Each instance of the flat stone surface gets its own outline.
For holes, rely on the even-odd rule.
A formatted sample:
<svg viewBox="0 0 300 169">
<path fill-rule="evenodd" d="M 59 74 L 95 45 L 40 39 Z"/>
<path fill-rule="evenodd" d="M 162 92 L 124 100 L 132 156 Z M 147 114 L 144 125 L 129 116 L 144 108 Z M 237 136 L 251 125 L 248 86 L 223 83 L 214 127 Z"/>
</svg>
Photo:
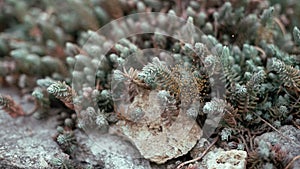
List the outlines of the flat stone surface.
<svg viewBox="0 0 300 169">
<path fill-rule="evenodd" d="M 68 155 L 63 153 L 55 141 L 53 141 L 52 137 L 56 132 L 56 118 L 50 118 L 47 120 L 37 120 L 32 117 L 24 117 L 14 118 L 10 117 L 7 113 L 0 109 L 0 128 L 1 126 L 0 135 L 0 168 L 51 168 L 50 164 L 50 160 L 54 158 L 62 158 L 60 159 L 68 158 Z M 6 94 L 10 94 L 14 98 L 16 102 L 21 103 L 25 111 L 29 110 L 34 106 L 30 104 L 25 100 L 20 99 L 14 90 L 6 90 L 2 89 L 0 92 Z"/>
<path fill-rule="evenodd" d="M 80 160 L 90 164 L 90 165 L 94 167 L 98 167 L 102 169 L 151 169 L 149 161 L 143 158 L 138 151 L 130 142 L 119 136 L 108 134 L 98 135 L 95 133 L 90 133 L 87 135 L 80 131 L 76 131 L 75 135 L 79 145 L 75 155 L 76 159 L 80 159 Z"/>
<path fill-rule="evenodd" d="M 287 151 L 288 155 L 287 154 L 288 161 L 292 160 L 294 157 L 300 155 L 300 130 L 290 125 L 286 125 L 279 128 L 279 131 L 286 137 L 284 137 L 277 132 L 276 131 L 262 134 L 262 135 L 255 138 L 254 142 L 258 144 L 259 140 L 265 140 L 263 141 L 268 142 L 272 145 L 279 144 L 280 146 L 281 147 Z M 299 159 L 295 161 L 292 167 L 294 169 L 299 169 L 300 167 L 300 159 Z"/>
<path fill-rule="evenodd" d="M 202 131 L 193 118 L 188 117 L 186 113 L 181 111 L 174 121 L 170 121 L 173 122 L 169 125 L 165 125 L 161 116 L 164 109 L 160 106 L 159 99 L 157 99 L 157 92 L 153 91 L 149 92 L 142 93 L 136 96 L 132 104 L 130 105 L 122 105 L 124 110 L 128 111 L 121 114 L 127 114 L 134 110 L 138 108 L 142 110 L 145 114 L 134 123 L 128 123 L 124 121 L 119 121 L 116 126 L 117 130 L 122 134 L 128 138 L 137 148 L 143 157 L 149 160 L 158 164 L 163 164 L 168 160 L 176 158 L 186 154 L 192 149 L 200 138 L 202 134 Z"/>
<path fill-rule="evenodd" d="M 236 150 L 232 150 L 226 151 L 220 148 L 217 148 L 213 150 L 209 152 L 208 152 L 206 156 L 204 156 L 203 161 L 200 163 L 198 163 L 198 167 L 201 169 L 207 168 L 212 169 L 246 169 L 246 163 L 247 153 L 246 151 Z"/>
</svg>

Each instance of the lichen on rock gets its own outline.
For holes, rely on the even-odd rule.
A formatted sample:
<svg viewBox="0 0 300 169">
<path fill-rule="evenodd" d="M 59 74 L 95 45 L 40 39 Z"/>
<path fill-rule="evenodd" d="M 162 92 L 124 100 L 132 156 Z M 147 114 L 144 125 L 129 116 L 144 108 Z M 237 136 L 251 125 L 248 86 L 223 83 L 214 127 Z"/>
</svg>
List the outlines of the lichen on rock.
<svg viewBox="0 0 300 169">
<path fill-rule="evenodd" d="M 211 151 L 206 155 L 201 163 L 199 163 L 199 167 L 201 168 L 205 167 L 203 168 L 228 169 L 245 169 L 246 167 L 246 163 L 247 153 L 246 151 L 236 150 L 225 151 L 222 149 L 218 148 Z"/>
</svg>

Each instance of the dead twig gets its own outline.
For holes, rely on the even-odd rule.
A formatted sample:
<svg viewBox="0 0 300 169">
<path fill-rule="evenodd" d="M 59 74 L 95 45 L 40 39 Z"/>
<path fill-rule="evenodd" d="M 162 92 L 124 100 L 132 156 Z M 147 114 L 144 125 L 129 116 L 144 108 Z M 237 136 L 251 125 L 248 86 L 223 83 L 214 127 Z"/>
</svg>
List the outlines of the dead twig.
<svg viewBox="0 0 300 169">
<path fill-rule="evenodd" d="M 283 169 L 289 169 L 292 164 L 297 160 L 300 159 L 300 155 L 296 156 L 288 163 L 288 165 Z"/>
<path fill-rule="evenodd" d="M 179 169 L 183 167 L 183 166 L 188 164 L 191 163 L 201 160 L 207 153 L 210 148 L 217 142 L 218 138 L 218 135 L 213 141 L 201 155 L 201 156 L 198 157 L 192 160 L 186 161 L 182 163 L 178 166 L 177 167 L 176 169 Z"/>
<path fill-rule="evenodd" d="M 263 60 L 265 60 L 267 56 L 264 50 L 261 48 L 257 46 L 254 46 L 255 49 L 259 51 L 262 55 L 263 56 L 261 56 Z"/>
<path fill-rule="evenodd" d="M 277 18 L 272 19 L 275 21 L 275 22 L 279 27 L 283 35 L 286 35 L 286 31 L 285 27 L 281 21 Z"/>
</svg>

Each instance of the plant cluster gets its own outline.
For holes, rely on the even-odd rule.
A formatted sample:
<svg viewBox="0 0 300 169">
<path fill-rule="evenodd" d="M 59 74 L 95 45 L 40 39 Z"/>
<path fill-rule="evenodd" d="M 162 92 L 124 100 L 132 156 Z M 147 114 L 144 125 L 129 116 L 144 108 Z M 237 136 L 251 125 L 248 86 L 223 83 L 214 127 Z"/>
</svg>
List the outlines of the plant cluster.
<svg viewBox="0 0 300 169">
<path fill-rule="evenodd" d="M 54 115 L 58 116 L 59 126 L 55 140 L 68 155 L 76 150 L 76 139 L 74 139 L 74 130 L 92 128 L 106 132 L 110 126 L 121 120 L 131 123 L 137 123 L 144 113 L 141 109 L 136 109 L 128 114 L 122 114 L 122 107 L 116 107 L 120 99 L 127 103 L 132 103 L 137 95 L 146 91 L 157 90 L 164 111 L 161 115 L 167 125 L 171 125 L 178 115 L 181 108 L 202 127 L 206 118 L 222 114 L 222 120 L 213 134 L 221 139 L 215 144 L 225 149 L 238 149 L 248 151 L 247 168 L 284 168 L 290 160 L 285 159 L 287 152 L 278 145 L 264 142 L 254 143 L 254 138 L 263 133 L 275 130 L 284 125 L 292 125 L 299 129 L 300 121 L 300 6 L 297 0 L 283 1 L 274 0 L 212 1 L 205 0 L 201 1 L 192 0 L 186 1 L 150 1 L 138 0 L 134 1 L 116 0 L 102 2 L 93 0 L 83 1 L 42 1 L 38 3 L 33 0 L 27 2 L 15 0 L 8 0 L 0 3 L 0 87 L 18 86 L 22 95 L 30 93 L 35 101 L 34 117 L 41 119 Z M 203 35 L 197 36 L 191 43 L 184 43 L 174 38 L 153 33 L 137 35 L 122 39 L 115 44 L 96 32 L 96 30 L 110 21 L 125 15 L 149 11 L 166 13 L 179 16 L 203 31 Z M 169 56 L 162 52 L 151 60 L 141 60 L 138 67 L 128 66 L 126 61 L 134 54 L 146 48 L 162 49 L 173 53 Z M 12 117 L 24 116 L 32 113 L 24 110 L 9 96 L 0 94 L 0 107 Z M 111 35 L 117 37 L 126 33 L 124 25 L 115 25 L 120 29 L 112 29 Z M 217 98 L 214 90 L 220 83 L 226 89 L 222 97 Z M 149 23 L 141 21 L 136 26 L 147 31 Z M 98 56 L 105 47 L 111 47 L 105 55 Z M 115 85 L 120 82 L 124 91 L 119 91 Z M 80 84 L 72 85 L 72 80 L 80 80 Z M 51 108 L 58 108 L 59 112 L 53 112 Z M 91 88 L 88 84 L 95 84 L 95 89 Z M 163 22 L 165 18 L 155 18 Z"/>
</svg>

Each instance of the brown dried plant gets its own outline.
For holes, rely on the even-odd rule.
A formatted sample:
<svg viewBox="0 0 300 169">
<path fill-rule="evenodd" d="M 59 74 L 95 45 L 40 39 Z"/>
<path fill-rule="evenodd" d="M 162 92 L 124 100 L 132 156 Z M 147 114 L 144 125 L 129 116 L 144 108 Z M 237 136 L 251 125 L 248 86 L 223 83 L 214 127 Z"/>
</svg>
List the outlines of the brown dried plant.
<svg viewBox="0 0 300 169">
<path fill-rule="evenodd" d="M 7 112 L 11 117 L 15 118 L 20 116 L 24 116 L 25 114 L 25 113 L 20 105 L 15 102 L 12 98 L 11 96 L 5 95 L 1 95 L 0 93 L 0 108 Z"/>
</svg>

